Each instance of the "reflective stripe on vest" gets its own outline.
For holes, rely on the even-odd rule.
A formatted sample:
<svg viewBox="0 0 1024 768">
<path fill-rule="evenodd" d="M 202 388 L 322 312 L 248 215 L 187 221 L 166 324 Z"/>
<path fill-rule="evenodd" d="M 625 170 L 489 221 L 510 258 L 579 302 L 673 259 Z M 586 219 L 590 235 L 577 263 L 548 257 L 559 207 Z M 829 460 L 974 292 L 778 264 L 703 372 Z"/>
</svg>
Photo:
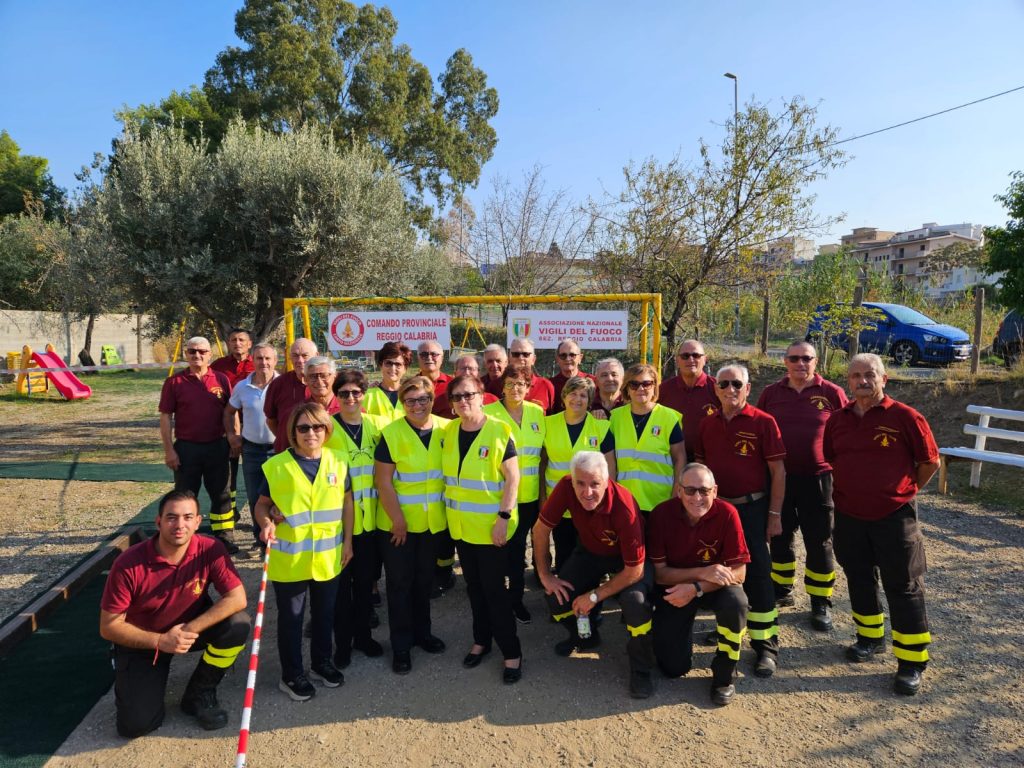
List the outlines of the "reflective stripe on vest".
<svg viewBox="0 0 1024 768">
<path fill-rule="evenodd" d="M 334 428 L 325 445 L 338 451 L 348 458 L 354 505 L 353 535 L 359 535 L 366 531 L 376 530 L 377 506 L 377 494 L 374 485 L 374 462 L 373 455 L 380 438 L 381 427 L 388 423 L 386 418 L 363 413 L 359 446 L 355 443 L 345 429 L 339 423 L 340 416 L 336 415 Z"/>
<path fill-rule="evenodd" d="M 485 413 L 501 421 L 510 427 L 517 451 L 517 461 L 520 471 L 520 483 L 517 498 L 518 503 L 525 503 L 537 501 L 540 495 L 540 480 L 539 469 L 546 430 L 546 421 L 543 409 L 534 402 L 524 401 L 522 408 L 521 426 L 510 416 L 503 403 L 499 401 L 482 407 Z"/>
<path fill-rule="evenodd" d="M 393 485 L 410 533 L 439 532 L 448 526 L 443 500 L 444 481 L 441 469 L 441 454 L 445 429 L 450 420 L 431 415 L 432 428 L 428 449 L 405 418 L 401 418 L 385 426 L 381 433 L 395 466 Z M 388 531 L 392 530 L 392 521 L 379 502 L 377 508 L 377 529 Z"/>
<path fill-rule="evenodd" d="M 610 428 L 615 439 L 615 450 L 617 473 L 616 481 L 626 487 L 634 496 L 640 509 L 650 511 L 658 504 L 671 497 L 673 482 L 673 464 L 669 441 L 672 430 L 680 423 L 680 414 L 675 410 L 656 404 L 650 414 L 638 440 L 630 407 L 626 405 L 613 410 L 609 419 Z"/>
</svg>

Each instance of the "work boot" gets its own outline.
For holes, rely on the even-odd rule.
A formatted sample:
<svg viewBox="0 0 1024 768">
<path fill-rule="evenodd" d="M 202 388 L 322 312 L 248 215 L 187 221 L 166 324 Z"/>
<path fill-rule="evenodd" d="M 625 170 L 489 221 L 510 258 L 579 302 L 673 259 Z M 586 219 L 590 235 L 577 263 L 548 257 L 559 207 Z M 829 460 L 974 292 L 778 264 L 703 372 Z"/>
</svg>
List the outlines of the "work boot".
<svg viewBox="0 0 1024 768">
<path fill-rule="evenodd" d="M 813 629 L 817 631 L 824 632 L 830 631 L 833 627 L 833 622 L 830 603 L 826 598 L 816 597 L 811 597 L 811 624 Z"/>
<path fill-rule="evenodd" d="M 632 698 L 641 699 L 649 698 L 655 692 L 651 672 L 655 663 L 652 637 L 647 633 L 632 637 L 627 642 L 627 654 L 629 658 L 630 672 L 629 692 Z"/>
<path fill-rule="evenodd" d="M 233 530 L 230 529 L 226 530 L 214 531 L 213 536 L 225 546 L 229 555 L 233 555 L 239 553 L 239 547 L 234 543 Z"/>
<path fill-rule="evenodd" d="M 227 712 L 220 707 L 216 695 L 216 688 L 224 674 L 225 670 L 200 661 L 188 683 L 180 703 L 183 712 L 196 718 L 201 727 L 206 730 L 215 730 L 225 727 L 228 722 Z"/>
<path fill-rule="evenodd" d="M 598 647 L 601 643 L 600 634 L 596 628 L 592 628 L 590 637 L 584 639 L 579 637 L 577 630 L 575 618 L 570 619 L 565 622 L 569 632 L 569 637 L 554 646 L 554 650 L 557 656 L 567 657 L 577 650 L 590 650 Z"/>
<path fill-rule="evenodd" d="M 777 589 L 775 591 L 775 605 L 780 608 L 787 607 L 791 607 L 795 606 L 795 598 L 790 590 Z"/>
<path fill-rule="evenodd" d="M 914 664 L 900 664 L 897 672 L 894 678 L 894 691 L 899 694 L 908 696 L 917 694 L 920 688 L 923 670 L 923 668 Z"/>
<path fill-rule="evenodd" d="M 861 663 L 869 661 L 872 656 L 883 653 L 885 645 L 883 640 L 872 640 L 858 636 L 855 643 L 847 647 L 845 654 L 847 659 L 852 662 Z"/>
</svg>

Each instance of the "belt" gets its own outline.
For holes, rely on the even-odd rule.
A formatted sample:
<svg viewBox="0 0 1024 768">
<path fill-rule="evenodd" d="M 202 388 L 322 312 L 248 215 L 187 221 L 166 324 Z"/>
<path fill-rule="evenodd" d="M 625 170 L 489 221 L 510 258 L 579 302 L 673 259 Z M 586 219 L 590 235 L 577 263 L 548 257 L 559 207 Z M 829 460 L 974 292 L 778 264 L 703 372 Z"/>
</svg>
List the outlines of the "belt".
<svg viewBox="0 0 1024 768">
<path fill-rule="evenodd" d="M 760 500 L 766 496 L 766 492 L 755 492 L 757 493 L 748 494 L 744 496 L 733 498 L 723 498 L 722 500 L 734 505 L 750 503 Z"/>
<path fill-rule="evenodd" d="M 247 439 L 242 437 L 243 444 L 253 445 L 264 449 L 269 449 L 273 447 L 274 443 L 258 443 Z"/>
</svg>

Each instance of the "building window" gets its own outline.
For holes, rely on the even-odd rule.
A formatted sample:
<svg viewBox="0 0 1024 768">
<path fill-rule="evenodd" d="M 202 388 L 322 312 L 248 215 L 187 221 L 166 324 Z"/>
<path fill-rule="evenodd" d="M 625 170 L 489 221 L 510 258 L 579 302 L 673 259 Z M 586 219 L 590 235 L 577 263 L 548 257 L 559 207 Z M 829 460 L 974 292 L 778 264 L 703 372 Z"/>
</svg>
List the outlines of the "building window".
<svg viewBox="0 0 1024 768">
<path fill-rule="evenodd" d="M 919 268 L 924 268 L 924 267 L 926 263 L 924 260 L 920 260 L 922 261 L 919 261 Z"/>
<path fill-rule="evenodd" d="M 921 244 L 919 250 L 923 252 L 926 248 L 925 244 Z"/>
<path fill-rule="evenodd" d="M 901 259 L 904 255 L 904 248 L 902 247 L 900 247 L 899 252 L 899 256 Z"/>
</svg>

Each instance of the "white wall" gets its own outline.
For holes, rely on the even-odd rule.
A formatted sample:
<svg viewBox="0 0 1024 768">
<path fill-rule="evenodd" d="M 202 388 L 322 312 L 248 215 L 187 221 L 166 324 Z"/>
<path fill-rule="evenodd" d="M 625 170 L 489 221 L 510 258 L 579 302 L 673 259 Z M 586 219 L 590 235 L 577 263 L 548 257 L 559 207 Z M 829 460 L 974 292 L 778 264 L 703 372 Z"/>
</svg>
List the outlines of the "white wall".
<svg viewBox="0 0 1024 768">
<path fill-rule="evenodd" d="M 67 326 L 61 313 L 0 310 L 0 354 L 5 360 L 8 352 L 20 352 L 26 343 L 36 350 L 44 350 L 47 343 L 51 343 L 62 357 L 68 358 Z M 100 363 L 100 346 L 109 344 L 116 347 L 124 363 L 154 362 L 151 342 L 144 338 L 142 348 L 142 360 L 138 359 L 136 335 L 136 315 L 103 315 L 97 318 L 94 329 L 91 352 L 96 363 Z M 78 354 L 84 343 L 86 321 L 71 323 L 71 347 L 70 356 L 73 365 L 78 363 Z M 148 317 L 143 315 L 142 322 L 144 327 Z"/>
</svg>

